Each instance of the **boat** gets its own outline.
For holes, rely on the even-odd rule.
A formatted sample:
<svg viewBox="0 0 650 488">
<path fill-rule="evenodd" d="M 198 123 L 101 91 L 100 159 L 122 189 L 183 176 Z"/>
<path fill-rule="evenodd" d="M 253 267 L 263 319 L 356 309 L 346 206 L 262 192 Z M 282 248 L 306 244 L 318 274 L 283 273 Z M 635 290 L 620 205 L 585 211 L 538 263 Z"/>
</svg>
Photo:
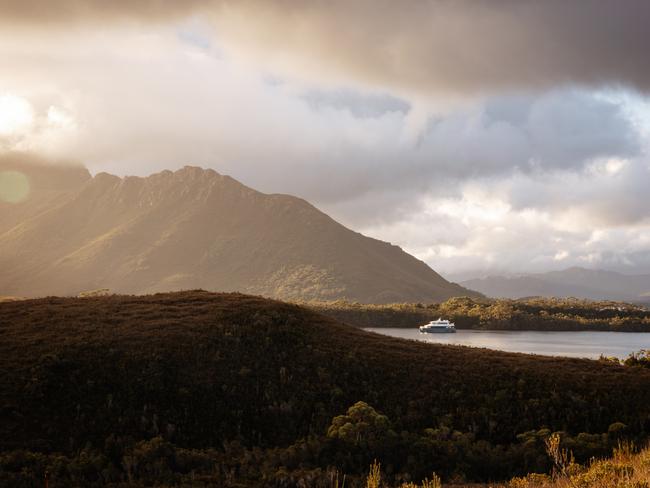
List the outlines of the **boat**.
<svg viewBox="0 0 650 488">
<path fill-rule="evenodd" d="M 438 320 L 433 320 L 426 324 L 419 327 L 420 333 L 455 333 L 456 331 L 455 324 L 447 320 L 439 318 Z"/>
</svg>

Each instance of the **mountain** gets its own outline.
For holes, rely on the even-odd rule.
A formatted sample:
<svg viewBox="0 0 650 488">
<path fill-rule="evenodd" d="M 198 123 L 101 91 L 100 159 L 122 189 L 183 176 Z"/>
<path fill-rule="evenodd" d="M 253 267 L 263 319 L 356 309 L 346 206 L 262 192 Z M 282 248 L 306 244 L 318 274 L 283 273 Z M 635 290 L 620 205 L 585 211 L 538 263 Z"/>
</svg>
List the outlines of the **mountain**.
<svg viewBox="0 0 650 488">
<path fill-rule="evenodd" d="M 650 427 L 650 371 L 604 361 L 536 356 L 397 339 L 349 327 L 299 306 L 233 293 L 182 292 L 142 296 L 114 296 L 83 298 L 50 298 L 0 303 L 0 486 L 43 486 L 16 480 L 30 470 L 40 475 L 49 464 L 55 486 L 338 486 L 331 483 L 287 481 L 290 472 L 327 476 L 326 467 L 335 465 L 349 474 L 365 475 L 373 458 L 394 474 L 409 473 L 419 480 L 435 471 L 443 476 L 487 481 L 550 468 L 543 443 L 552 431 L 563 431 L 562 438 L 581 461 L 616 446 L 616 433 L 642 437 Z M 172 474 L 186 475 L 184 484 Z"/>
<path fill-rule="evenodd" d="M 73 294 L 92 289 L 107 288 L 114 292 L 137 293 L 201 288 L 218 291 L 237 291 L 292 300 L 320 300 L 345 299 L 370 303 L 439 301 L 453 296 L 477 294 L 447 281 L 425 264 L 391 244 L 363 236 L 344 227 L 302 199 L 286 195 L 260 193 L 212 170 L 186 167 L 176 172 L 166 171 L 146 177 L 121 178 L 104 173 L 92 177 L 75 174 L 70 184 L 74 189 L 66 192 L 54 191 L 48 199 L 33 188 L 34 210 L 26 203 L 20 219 L 6 217 L 15 210 L 9 204 L 0 209 L 9 225 L 0 230 L 0 295 L 39 296 L 50 294 Z M 30 169 L 26 176 L 35 181 L 34 170 Z M 49 166 L 44 172 L 57 171 Z"/>
<path fill-rule="evenodd" d="M 639 302 L 645 302 L 650 301 L 650 275 L 628 275 L 616 272 L 573 267 L 560 271 L 522 275 L 510 277 L 502 276 L 489 276 L 485 278 L 462 281 L 462 285 L 492 297 L 519 298 L 534 296 L 557 297 L 573 297 L 600 300 L 615 300 Z"/>
</svg>

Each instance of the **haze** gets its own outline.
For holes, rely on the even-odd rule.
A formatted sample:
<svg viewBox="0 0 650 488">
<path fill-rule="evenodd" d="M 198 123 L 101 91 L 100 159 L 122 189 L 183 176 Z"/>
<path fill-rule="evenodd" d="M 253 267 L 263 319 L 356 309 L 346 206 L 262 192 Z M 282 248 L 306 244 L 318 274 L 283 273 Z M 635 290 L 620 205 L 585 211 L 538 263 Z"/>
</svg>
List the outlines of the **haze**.
<svg viewBox="0 0 650 488">
<path fill-rule="evenodd" d="M 490 272 L 537 272 L 580 266 L 633 273 L 650 273 L 650 231 L 649 207 L 650 64 L 646 61 L 650 39 L 650 4 L 645 1 L 560 1 L 298 2 L 224 1 L 186 2 L 22 1 L 0 0 L 0 158 L 17 151 L 34 153 L 60 164 L 83 163 L 93 174 L 104 171 L 120 175 L 142 175 L 192 164 L 227 174 L 260 191 L 299 195 L 356 231 L 399 245 L 447 276 L 477 276 Z M 19 201 L 24 190 L 15 175 L 5 175 L 0 190 L 4 202 Z"/>
</svg>

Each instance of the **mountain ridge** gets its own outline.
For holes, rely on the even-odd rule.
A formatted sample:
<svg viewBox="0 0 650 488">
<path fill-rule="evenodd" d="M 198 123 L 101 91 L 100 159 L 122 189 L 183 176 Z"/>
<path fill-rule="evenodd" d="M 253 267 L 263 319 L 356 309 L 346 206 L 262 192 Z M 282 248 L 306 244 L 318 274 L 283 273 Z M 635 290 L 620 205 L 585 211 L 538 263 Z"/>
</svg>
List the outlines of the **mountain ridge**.
<svg viewBox="0 0 650 488">
<path fill-rule="evenodd" d="M 305 200 L 290 195 L 261 193 L 211 169 L 187 166 L 176 171 L 165 170 L 146 177 L 118 177 L 104 172 L 87 179 L 45 211 L 28 216 L 18 224 L 0 233 L 0 264 L 5 271 L 0 281 L 0 294 L 27 296 L 50 294 L 75 294 L 89 289 L 106 288 L 122 293 L 141 293 L 200 288 L 222 291 L 240 291 L 283 299 L 322 300 L 344 299 L 372 303 L 383 303 L 404 301 L 433 302 L 461 295 L 475 296 L 479 294 L 448 282 L 424 263 L 391 244 L 370 238 L 346 228 Z"/>
<path fill-rule="evenodd" d="M 650 296 L 650 275 L 628 275 L 618 272 L 573 266 L 564 270 L 541 273 L 524 274 L 513 276 L 506 276 L 492 275 L 482 278 L 461 281 L 460 284 L 495 298 L 523 298 L 531 296 L 558 297 L 572 297 L 599 300 L 648 301 Z"/>
</svg>

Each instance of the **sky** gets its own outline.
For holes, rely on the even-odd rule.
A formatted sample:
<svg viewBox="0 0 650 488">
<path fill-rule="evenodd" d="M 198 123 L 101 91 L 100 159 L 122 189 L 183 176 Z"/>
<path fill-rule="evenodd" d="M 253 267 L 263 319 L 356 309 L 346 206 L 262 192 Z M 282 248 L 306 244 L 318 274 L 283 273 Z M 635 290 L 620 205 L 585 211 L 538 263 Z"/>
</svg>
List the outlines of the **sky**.
<svg viewBox="0 0 650 488">
<path fill-rule="evenodd" d="M 538 272 L 575 266 L 650 274 L 650 63 L 646 62 L 650 39 L 650 2 L 601 0 L 548 1 L 518 0 L 327 1 L 123 0 L 0 0 L 0 152 L 29 151 L 53 160 L 83 163 L 94 173 L 104 171 L 120 175 L 144 175 L 189 164 L 213 168 L 261 191 L 302 196 L 342 223 L 365 234 L 397 244 L 452 280 L 489 274 Z"/>
</svg>

